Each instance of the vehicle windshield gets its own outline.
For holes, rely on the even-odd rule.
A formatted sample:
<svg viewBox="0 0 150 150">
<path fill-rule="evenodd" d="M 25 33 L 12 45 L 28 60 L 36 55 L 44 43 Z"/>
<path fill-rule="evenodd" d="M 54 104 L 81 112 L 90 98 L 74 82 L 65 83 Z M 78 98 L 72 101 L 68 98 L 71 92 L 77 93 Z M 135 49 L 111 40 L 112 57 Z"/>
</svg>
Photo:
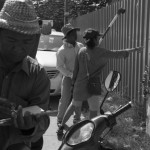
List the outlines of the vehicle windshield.
<svg viewBox="0 0 150 150">
<path fill-rule="evenodd" d="M 49 35 L 45 35 L 41 34 L 41 35 L 38 47 L 38 51 L 56 51 L 62 46 L 63 42 L 63 34 L 62 32 L 58 32 L 54 31 Z"/>
</svg>

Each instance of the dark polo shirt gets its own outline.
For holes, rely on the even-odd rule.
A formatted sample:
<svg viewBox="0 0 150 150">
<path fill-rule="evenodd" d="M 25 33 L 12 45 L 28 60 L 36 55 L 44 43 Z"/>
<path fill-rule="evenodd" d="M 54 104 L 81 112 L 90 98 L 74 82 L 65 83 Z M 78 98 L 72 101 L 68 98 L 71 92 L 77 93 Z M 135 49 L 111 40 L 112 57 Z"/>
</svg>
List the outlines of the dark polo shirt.
<svg viewBox="0 0 150 150">
<path fill-rule="evenodd" d="M 49 97 L 50 82 L 46 73 L 43 67 L 40 66 L 36 60 L 28 56 L 27 56 L 20 65 L 19 65 L 15 68 L 8 74 L 6 74 L 5 70 L 0 65 L 0 97 L 8 99 L 10 102 L 14 102 L 17 106 L 20 105 L 21 105 L 24 107 L 35 105 L 37 105 L 46 110 L 48 109 Z"/>
</svg>

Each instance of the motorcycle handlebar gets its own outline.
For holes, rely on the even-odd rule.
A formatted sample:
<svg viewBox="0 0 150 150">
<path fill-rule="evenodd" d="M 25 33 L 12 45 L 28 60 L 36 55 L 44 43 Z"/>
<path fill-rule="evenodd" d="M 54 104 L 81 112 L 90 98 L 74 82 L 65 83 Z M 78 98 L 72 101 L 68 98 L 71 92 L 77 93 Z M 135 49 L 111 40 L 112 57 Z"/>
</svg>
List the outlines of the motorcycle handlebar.
<svg viewBox="0 0 150 150">
<path fill-rule="evenodd" d="M 0 122 L 0 126 L 8 126 L 12 125 L 12 119 L 11 118 L 7 118 L 5 119 L 1 119 Z M 49 115 L 49 116 L 54 113 L 52 112 L 48 110 L 49 111 L 41 112 L 39 115 L 43 116 L 41 115 Z"/>
<path fill-rule="evenodd" d="M 114 112 L 112 113 L 114 117 L 116 117 L 123 113 L 125 111 L 132 107 L 132 102 L 131 101 L 125 105 Z"/>
</svg>

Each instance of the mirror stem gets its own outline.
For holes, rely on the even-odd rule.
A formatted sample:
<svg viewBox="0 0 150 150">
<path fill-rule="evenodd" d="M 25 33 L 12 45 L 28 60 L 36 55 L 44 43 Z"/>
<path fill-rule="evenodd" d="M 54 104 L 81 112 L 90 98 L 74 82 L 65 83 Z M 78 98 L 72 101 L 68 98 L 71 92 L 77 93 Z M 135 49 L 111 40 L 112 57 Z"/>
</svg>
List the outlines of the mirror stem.
<svg viewBox="0 0 150 150">
<path fill-rule="evenodd" d="M 104 114 L 103 110 L 102 109 L 103 104 L 106 99 L 107 96 L 109 92 L 107 90 L 107 93 L 106 93 L 104 98 L 100 106 L 100 113 L 103 114 Z"/>
</svg>

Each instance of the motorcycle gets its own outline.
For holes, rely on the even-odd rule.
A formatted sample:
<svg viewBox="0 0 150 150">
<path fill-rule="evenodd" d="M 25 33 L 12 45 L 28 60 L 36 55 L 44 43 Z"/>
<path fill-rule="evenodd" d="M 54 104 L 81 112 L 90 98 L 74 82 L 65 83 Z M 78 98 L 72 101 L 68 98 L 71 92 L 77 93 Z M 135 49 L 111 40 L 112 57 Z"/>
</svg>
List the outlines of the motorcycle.
<svg viewBox="0 0 150 150">
<path fill-rule="evenodd" d="M 104 109 L 103 111 L 102 107 L 108 95 L 108 93 L 114 91 L 118 85 L 121 79 L 121 75 L 119 72 L 115 71 L 110 71 L 110 72 L 105 81 L 105 87 L 107 91 L 102 102 L 100 106 L 100 115 L 90 120 L 84 120 L 74 125 L 68 129 L 63 137 L 62 142 L 58 150 L 112 150 L 114 149 L 110 146 L 107 146 L 107 144 L 104 144 L 105 142 L 104 136 L 117 124 L 116 120 L 117 116 L 118 116 L 127 110 L 132 107 L 132 105 L 131 101 L 127 103 L 127 104 L 123 106 L 119 106 L 115 111 L 111 112 L 104 112 Z"/>
</svg>

